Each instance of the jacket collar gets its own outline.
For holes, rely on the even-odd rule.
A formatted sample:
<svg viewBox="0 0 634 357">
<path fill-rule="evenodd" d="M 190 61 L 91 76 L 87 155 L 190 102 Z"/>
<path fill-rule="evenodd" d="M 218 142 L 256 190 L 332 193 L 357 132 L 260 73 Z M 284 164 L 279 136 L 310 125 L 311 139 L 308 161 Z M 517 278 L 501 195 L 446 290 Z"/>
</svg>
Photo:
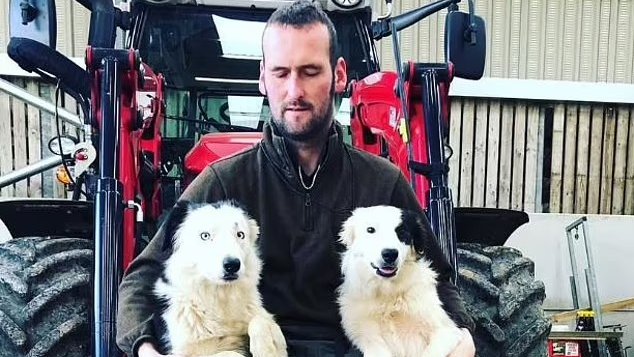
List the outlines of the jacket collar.
<svg viewBox="0 0 634 357">
<path fill-rule="evenodd" d="M 267 155 L 274 165 L 283 171 L 286 176 L 298 178 L 297 164 L 296 164 L 288 150 L 287 142 L 279 133 L 272 122 L 269 120 L 264 124 L 262 145 Z M 325 171 L 342 157 L 344 144 L 343 135 L 343 127 L 334 119 L 325 148 L 325 155 L 322 156 L 321 165 L 321 172 Z"/>
</svg>

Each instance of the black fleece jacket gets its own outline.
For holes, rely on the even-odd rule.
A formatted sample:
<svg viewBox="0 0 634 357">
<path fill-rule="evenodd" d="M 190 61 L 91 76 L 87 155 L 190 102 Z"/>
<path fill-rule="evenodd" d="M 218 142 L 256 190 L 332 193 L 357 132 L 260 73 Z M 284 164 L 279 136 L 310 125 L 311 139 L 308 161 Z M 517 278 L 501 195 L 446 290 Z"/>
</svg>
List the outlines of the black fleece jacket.
<svg viewBox="0 0 634 357">
<path fill-rule="evenodd" d="M 269 125 L 265 126 L 263 140 L 252 148 L 211 164 L 198 176 L 184 192 L 181 198 L 196 202 L 210 202 L 226 199 L 237 199 L 258 222 L 261 228 L 260 247 L 264 264 L 261 285 L 261 291 L 266 308 L 273 313 L 287 335 L 297 333 L 297 326 L 318 326 L 340 331 L 340 321 L 334 293 L 341 280 L 339 262 L 341 247 L 336 241 L 342 223 L 355 207 L 387 204 L 418 211 L 429 228 L 428 222 L 405 178 L 395 165 L 385 159 L 359 150 L 344 143 L 340 126 L 335 124 L 328 140 L 327 149 L 311 190 L 307 190 L 301 185 L 297 168 L 287 151 L 284 141 Z M 152 324 L 152 312 L 148 295 L 152 289 L 152 283 L 161 272 L 163 231 L 159 230 L 146 249 L 130 264 L 120 285 L 117 326 L 117 344 L 127 354 L 134 357 L 141 342 L 155 340 Z M 433 260 L 433 266 L 439 273 L 439 293 L 446 309 L 459 326 L 473 330 L 473 322 L 465 310 L 456 288 L 449 280 L 453 270 L 442 254 L 433 233 L 429 230 L 426 256 Z"/>
</svg>

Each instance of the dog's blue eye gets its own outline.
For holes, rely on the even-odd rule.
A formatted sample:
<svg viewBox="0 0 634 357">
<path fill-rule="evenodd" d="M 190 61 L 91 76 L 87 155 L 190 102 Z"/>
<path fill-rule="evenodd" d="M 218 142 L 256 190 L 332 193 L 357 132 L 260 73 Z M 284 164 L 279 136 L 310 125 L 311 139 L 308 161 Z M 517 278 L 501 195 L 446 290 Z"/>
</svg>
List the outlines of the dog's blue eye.
<svg viewBox="0 0 634 357">
<path fill-rule="evenodd" d="M 373 234 L 371 233 L 375 233 L 375 228 L 373 227 L 368 227 L 367 230 L 367 232 Z"/>
<path fill-rule="evenodd" d="M 245 238 L 245 234 L 241 231 L 237 232 L 237 237 L 241 239 L 244 239 Z"/>
<path fill-rule="evenodd" d="M 200 238 L 203 240 L 207 240 L 211 238 L 211 237 L 210 233 L 206 232 L 202 232 L 200 235 Z"/>
</svg>

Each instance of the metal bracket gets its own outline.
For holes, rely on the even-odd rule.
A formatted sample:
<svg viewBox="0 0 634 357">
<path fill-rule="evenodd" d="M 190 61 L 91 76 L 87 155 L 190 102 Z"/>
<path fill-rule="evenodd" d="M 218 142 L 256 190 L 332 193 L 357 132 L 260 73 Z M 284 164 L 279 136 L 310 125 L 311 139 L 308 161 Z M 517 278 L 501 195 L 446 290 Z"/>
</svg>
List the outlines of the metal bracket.
<svg viewBox="0 0 634 357">
<path fill-rule="evenodd" d="M 594 313 L 594 327 L 596 332 L 603 332 L 603 326 L 601 310 L 601 305 L 598 293 L 597 283 L 590 238 L 588 232 L 588 226 L 587 217 L 583 216 L 576 220 L 566 227 L 566 231 L 572 271 L 573 275 L 570 278 L 574 309 L 580 309 L 579 297 L 584 295 L 580 283 L 585 280 L 587 289 L 587 294 L 589 301 L 589 306 Z M 583 239 L 583 248 L 585 252 L 587 265 L 583 271 L 583 277 L 581 276 L 575 249 L 575 242 L 579 240 L 579 226 L 581 228 Z M 599 357 L 607 357 L 606 345 L 604 341 L 598 341 Z"/>
</svg>

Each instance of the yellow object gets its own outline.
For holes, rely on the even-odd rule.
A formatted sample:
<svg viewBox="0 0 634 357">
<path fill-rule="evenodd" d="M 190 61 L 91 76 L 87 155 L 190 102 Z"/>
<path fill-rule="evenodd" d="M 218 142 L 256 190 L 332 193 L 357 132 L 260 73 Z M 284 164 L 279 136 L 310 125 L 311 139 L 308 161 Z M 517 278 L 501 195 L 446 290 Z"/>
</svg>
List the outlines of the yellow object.
<svg viewBox="0 0 634 357">
<path fill-rule="evenodd" d="M 64 167 L 65 166 L 59 166 L 56 171 L 56 177 L 58 181 L 64 184 L 70 184 L 71 182 L 70 176 L 68 172 Z"/>
<path fill-rule="evenodd" d="M 399 122 L 399 132 L 402 137 L 404 143 L 408 143 L 409 141 L 409 139 L 406 126 L 405 118 L 401 118 Z"/>
<path fill-rule="evenodd" d="M 594 311 L 578 311 L 577 314 L 578 317 L 594 317 Z"/>
</svg>

